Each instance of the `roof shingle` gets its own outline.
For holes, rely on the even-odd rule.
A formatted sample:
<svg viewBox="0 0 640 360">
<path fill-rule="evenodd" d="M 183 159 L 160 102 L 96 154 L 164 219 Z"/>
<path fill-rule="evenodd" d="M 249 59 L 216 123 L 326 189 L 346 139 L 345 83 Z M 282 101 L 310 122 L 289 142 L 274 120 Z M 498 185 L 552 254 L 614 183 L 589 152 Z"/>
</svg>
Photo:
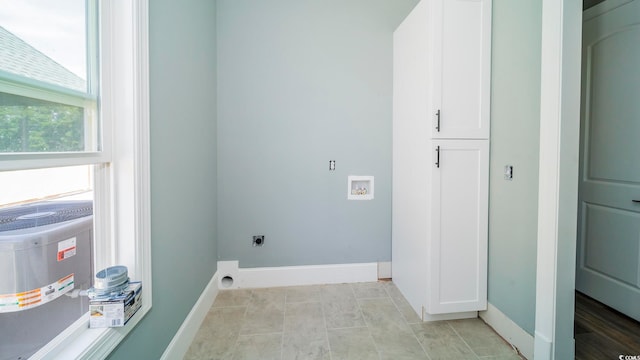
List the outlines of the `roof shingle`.
<svg viewBox="0 0 640 360">
<path fill-rule="evenodd" d="M 57 85 L 82 92 L 86 92 L 86 81 L 70 71 L 58 63 L 1 26 L 0 27 L 0 69 L 15 74 L 37 80 Z"/>
</svg>

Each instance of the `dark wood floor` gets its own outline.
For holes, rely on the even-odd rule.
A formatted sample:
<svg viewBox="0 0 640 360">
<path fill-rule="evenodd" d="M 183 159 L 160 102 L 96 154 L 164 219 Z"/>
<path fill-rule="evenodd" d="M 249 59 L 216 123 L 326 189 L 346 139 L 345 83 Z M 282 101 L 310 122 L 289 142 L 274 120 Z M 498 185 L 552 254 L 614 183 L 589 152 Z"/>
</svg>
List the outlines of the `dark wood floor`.
<svg viewBox="0 0 640 360">
<path fill-rule="evenodd" d="M 581 293 L 576 292 L 575 333 L 576 351 L 575 358 L 579 360 L 600 360 L 619 359 L 619 355 L 640 355 L 640 323 L 612 309 Z"/>
</svg>

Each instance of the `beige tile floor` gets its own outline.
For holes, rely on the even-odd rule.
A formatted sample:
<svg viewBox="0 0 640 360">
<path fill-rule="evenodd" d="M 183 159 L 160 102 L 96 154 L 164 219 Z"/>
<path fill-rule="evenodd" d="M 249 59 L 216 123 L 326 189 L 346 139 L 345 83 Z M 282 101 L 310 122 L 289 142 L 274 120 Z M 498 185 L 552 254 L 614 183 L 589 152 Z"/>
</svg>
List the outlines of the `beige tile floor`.
<svg viewBox="0 0 640 360">
<path fill-rule="evenodd" d="M 184 358 L 188 360 L 204 359 L 259 360 L 282 359 L 322 359 L 330 360 L 407 359 L 454 360 L 458 359 L 509 360 L 521 359 L 508 344 L 480 319 L 459 320 L 427 323 L 421 322 L 393 283 L 389 281 L 349 284 L 253 289 L 225 290 L 220 292 Z"/>
</svg>

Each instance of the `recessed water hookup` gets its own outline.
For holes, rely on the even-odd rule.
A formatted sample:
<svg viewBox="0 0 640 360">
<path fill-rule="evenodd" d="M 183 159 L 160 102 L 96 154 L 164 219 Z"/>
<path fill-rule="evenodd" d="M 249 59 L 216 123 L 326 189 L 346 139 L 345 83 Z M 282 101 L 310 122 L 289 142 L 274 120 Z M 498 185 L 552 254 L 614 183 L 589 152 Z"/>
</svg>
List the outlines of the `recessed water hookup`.
<svg viewBox="0 0 640 360">
<path fill-rule="evenodd" d="M 374 197 L 374 176 L 356 176 L 352 175 L 348 177 L 348 200 L 372 200 Z"/>
</svg>

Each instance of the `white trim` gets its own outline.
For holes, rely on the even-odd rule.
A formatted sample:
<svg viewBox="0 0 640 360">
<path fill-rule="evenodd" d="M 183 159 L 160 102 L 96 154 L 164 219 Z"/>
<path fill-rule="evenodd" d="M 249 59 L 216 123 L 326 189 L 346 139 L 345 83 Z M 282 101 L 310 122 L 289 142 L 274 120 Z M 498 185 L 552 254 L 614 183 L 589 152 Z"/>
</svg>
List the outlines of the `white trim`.
<svg viewBox="0 0 640 360">
<path fill-rule="evenodd" d="M 108 91 L 103 91 L 105 116 L 110 116 L 111 120 L 113 163 L 110 167 L 111 196 L 109 200 L 113 205 L 110 216 L 112 227 L 108 230 L 112 239 L 112 245 L 107 252 L 96 254 L 96 270 L 117 264 L 128 266 L 130 279 L 142 281 L 143 302 L 147 305 L 152 305 L 150 205 L 149 75 L 148 50 L 148 0 L 125 0 L 116 2 L 100 2 L 103 17 L 103 56 L 108 57 L 103 63 L 103 85 L 107 85 Z"/>
<path fill-rule="evenodd" d="M 578 157 L 580 109 L 580 91 L 582 2 L 569 0 L 543 0 L 542 27 L 539 180 L 536 292 L 536 303 L 534 352 L 537 360 L 574 358 L 573 326 L 574 314 L 575 266 L 577 213 Z"/>
<path fill-rule="evenodd" d="M 391 279 L 392 277 L 392 263 L 393 262 L 390 261 L 386 262 L 378 262 L 378 279 Z"/>
<path fill-rule="evenodd" d="M 105 152 L 69 152 L 65 153 L 29 153 L 1 154 L 0 159 L 0 171 L 10 171 L 36 169 L 42 168 L 84 165 L 99 163 L 104 163 L 110 161 L 109 154 Z"/>
<path fill-rule="evenodd" d="M 133 215 L 130 234 L 134 232 L 136 241 L 133 248 L 126 252 L 134 255 L 129 257 L 136 263 L 130 273 L 133 278 L 142 280 L 147 285 L 143 289 L 145 302 L 151 304 L 151 240 L 150 177 L 150 112 L 149 89 L 148 32 L 148 0 L 135 0 L 131 7 L 133 22 L 132 33 L 137 35 L 132 37 L 133 51 L 133 56 L 131 60 L 132 72 L 135 78 L 131 81 L 133 104 L 131 115 L 133 119 L 133 143 L 131 156 L 133 160 L 129 170 L 132 175 L 132 208 L 136 210 Z M 123 263 L 124 254 L 119 254 L 117 263 Z M 124 220 L 119 219 L 119 223 Z"/>
<path fill-rule="evenodd" d="M 335 264 L 327 265 L 292 266 L 248 268 L 238 268 L 238 261 L 218 261 L 219 289 L 256 288 L 291 286 L 365 282 L 374 282 L 378 280 L 378 263 Z M 226 284 L 222 281 L 227 275 L 233 279 L 232 284 Z"/>
<path fill-rule="evenodd" d="M 497 308 L 490 303 L 488 303 L 487 310 L 479 312 L 479 317 L 489 325 L 502 337 L 507 341 L 523 356 L 527 359 L 534 360 L 534 337 L 520 327 Z"/>
<path fill-rule="evenodd" d="M 89 317 L 88 313 L 64 331 L 57 337 L 31 357 L 30 360 L 49 359 L 82 359 L 86 360 L 103 359 L 107 357 L 125 337 L 134 326 L 141 320 L 144 315 L 150 308 L 150 304 L 145 303 L 143 298 L 143 306 L 129 321 L 125 327 L 117 328 L 88 329 Z"/>
<path fill-rule="evenodd" d="M 218 282 L 218 272 L 216 272 L 204 290 L 176 333 L 160 359 L 162 360 L 177 359 L 182 359 L 188 350 L 190 345 L 194 339 L 207 313 L 213 304 L 216 297 L 219 291 Z"/>
<path fill-rule="evenodd" d="M 135 100 L 133 109 L 136 119 L 134 154 L 134 178 L 135 190 L 134 195 L 136 247 L 135 252 L 135 272 L 145 285 L 143 289 L 144 300 L 151 308 L 152 300 L 151 225 L 151 212 L 150 127 L 149 50 L 149 15 L 148 0 L 137 0 L 133 8 L 134 22 L 134 46 L 135 57 L 134 66 L 136 78 L 133 83 Z"/>
<path fill-rule="evenodd" d="M 451 320 L 470 319 L 478 317 L 478 311 L 462 312 L 451 313 L 439 314 L 430 314 L 423 310 L 423 316 L 422 320 L 425 322 Z"/>
<path fill-rule="evenodd" d="M 217 261 L 217 273 L 219 274 L 218 281 L 218 287 L 221 289 L 234 289 L 238 288 L 239 270 L 239 261 Z M 227 282 L 226 280 L 227 278 L 232 280 Z"/>
</svg>

